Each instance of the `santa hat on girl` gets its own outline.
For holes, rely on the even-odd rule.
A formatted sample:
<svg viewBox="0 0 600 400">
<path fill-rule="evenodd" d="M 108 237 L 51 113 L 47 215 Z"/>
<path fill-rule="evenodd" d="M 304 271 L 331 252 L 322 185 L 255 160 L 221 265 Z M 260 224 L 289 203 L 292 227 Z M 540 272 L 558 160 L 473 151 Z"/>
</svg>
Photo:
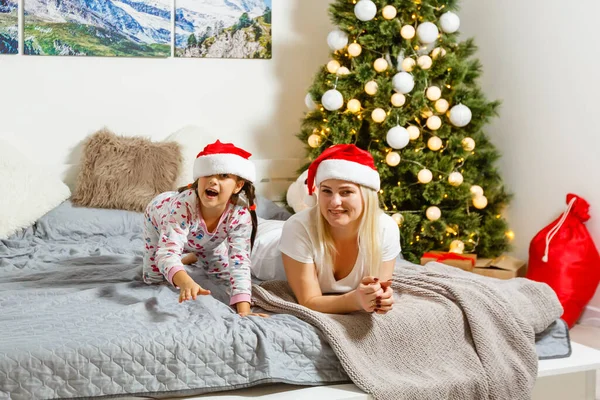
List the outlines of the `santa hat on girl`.
<svg viewBox="0 0 600 400">
<path fill-rule="evenodd" d="M 380 190 L 380 178 L 374 163 L 373 158 L 370 153 L 357 147 L 352 144 L 339 144 L 330 147 L 312 162 L 308 170 L 308 177 L 307 182 L 309 194 L 312 194 L 321 182 L 330 179 L 337 179 L 352 182 L 372 189 L 376 191 Z"/>
<path fill-rule="evenodd" d="M 255 167 L 253 162 L 248 159 L 252 154 L 230 143 L 221 143 L 218 139 L 216 142 L 208 145 L 198 154 L 194 164 L 193 175 L 194 181 L 200 177 L 221 174 L 232 174 L 251 182 L 254 183 L 256 176 Z"/>
</svg>

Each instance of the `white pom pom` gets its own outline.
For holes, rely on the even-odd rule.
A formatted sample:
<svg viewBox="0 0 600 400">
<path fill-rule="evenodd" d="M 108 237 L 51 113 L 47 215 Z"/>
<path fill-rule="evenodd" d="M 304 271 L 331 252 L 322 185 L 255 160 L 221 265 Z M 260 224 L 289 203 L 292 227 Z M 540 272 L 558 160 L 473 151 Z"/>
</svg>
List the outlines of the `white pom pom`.
<svg viewBox="0 0 600 400">
<path fill-rule="evenodd" d="M 347 46 L 348 42 L 348 35 L 344 32 L 338 29 L 330 32 L 327 37 L 327 41 L 329 48 L 333 51 L 341 50 Z"/>
<path fill-rule="evenodd" d="M 458 127 L 463 127 L 469 124 L 472 117 L 472 113 L 470 109 L 464 105 L 460 104 L 451 108 L 449 118 L 452 124 Z"/>
<path fill-rule="evenodd" d="M 322 97 L 321 102 L 324 108 L 330 111 L 338 110 L 343 106 L 344 102 L 343 96 L 340 92 L 335 89 L 331 89 L 324 93 Z"/>
<path fill-rule="evenodd" d="M 388 130 L 386 137 L 387 144 L 394 149 L 400 149 L 404 148 L 408 144 L 410 139 L 408 131 L 403 127 L 398 125 Z"/>
<path fill-rule="evenodd" d="M 438 39 L 439 31 L 436 25 L 430 22 L 426 22 L 421 24 L 417 28 L 417 36 L 420 42 L 424 44 L 429 44 L 434 42 Z"/>
<path fill-rule="evenodd" d="M 460 24 L 460 18 L 455 13 L 451 12 L 447 12 L 441 16 L 440 21 L 441 26 L 442 30 L 446 33 L 453 33 L 459 30 Z"/>
<path fill-rule="evenodd" d="M 287 202 L 292 208 L 296 213 L 301 211 L 304 209 L 311 207 L 316 204 L 316 195 L 308 195 L 308 188 L 305 182 L 306 182 L 308 175 L 308 171 L 304 171 L 288 188 L 286 195 Z"/>
<path fill-rule="evenodd" d="M 372 20 L 375 16 L 377 12 L 377 8 L 374 2 L 370 0 L 361 0 L 355 5 L 354 10 L 355 16 L 362 21 L 368 21 Z"/>
<path fill-rule="evenodd" d="M 393 80 L 393 84 L 394 90 L 400 93 L 405 94 L 410 93 L 413 89 L 415 84 L 414 79 L 412 75 L 406 72 L 401 72 L 394 75 Z"/>
</svg>

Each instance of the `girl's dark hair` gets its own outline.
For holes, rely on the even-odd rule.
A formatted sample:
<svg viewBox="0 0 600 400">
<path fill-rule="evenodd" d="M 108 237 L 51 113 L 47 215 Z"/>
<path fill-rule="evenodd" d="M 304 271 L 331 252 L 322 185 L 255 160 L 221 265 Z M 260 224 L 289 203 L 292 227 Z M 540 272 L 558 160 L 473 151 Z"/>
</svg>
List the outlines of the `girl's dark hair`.
<svg viewBox="0 0 600 400">
<path fill-rule="evenodd" d="M 255 193 L 255 188 L 252 182 L 244 180 L 244 184 L 240 192 L 244 191 L 248 201 L 248 206 L 252 221 L 251 246 L 251 250 L 253 247 L 257 230 L 257 215 L 255 209 L 255 202 L 256 198 Z M 180 193 L 186 190 L 194 190 L 197 196 L 198 180 L 195 180 L 193 183 L 186 186 L 179 187 L 177 190 Z M 231 199 L 233 203 L 237 203 L 239 194 L 233 194 Z"/>
</svg>

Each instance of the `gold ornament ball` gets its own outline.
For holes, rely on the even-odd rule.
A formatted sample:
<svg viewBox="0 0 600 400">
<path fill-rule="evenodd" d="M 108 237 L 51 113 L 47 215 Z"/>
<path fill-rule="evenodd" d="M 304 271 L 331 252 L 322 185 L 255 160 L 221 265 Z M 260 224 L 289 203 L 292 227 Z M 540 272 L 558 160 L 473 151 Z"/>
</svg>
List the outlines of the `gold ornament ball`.
<svg viewBox="0 0 600 400">
<path fill-rule="evenodd" d="M 431 110 L 427 109 L 426 109 L 421 112 L 421 117 L 424 118 L 428 118 L 432 116 L 433 116 L 433 112 Z"/>
<path fill-rule="evenodd" d="M 359 56 L 361 54 L 362 50 L 362 48 L 360 44 L 356 43 L 353 43 L 348 46 L 348 52 L 350 56 L 355 57 Z"/>
<path fill-rule="evenodd" d="M 394 151 L 390 152 L 386 155 L 386 162 L 389 166 L 393 167 L 397 166 L 400 162 L 401 160 L 401 156 L 396 152 L 392 152 Z"/>
<path fill-rule="evenodd" d="M 443 99 L 440 99 L 436 101 L 435 106 L 436 111 L 440 113 L 445 113 L 449 108 L 449 103 L 447 100 Z"/>
<path fill-rule="evenodd" d="M 460 240 L 453 240 L 450 245 L 449 253 L 450 252 L 460 254 L 462 254 L 464 251 L 465 245 L 463 244 L 465 243 Z"/>
<path fill-rule="evenodd" d="M 382 10 L 382 15 L 385 19 L 390 20 L 396 17 L 397 13 L 397 11 L 395 7 L 390 5 L 386 5 Z"/>
<path fill-rule="evenodd" d="M 426 92 L 426 96 L 429 100 L 433 101 L 437 101 L 441 96 L 441 89 L 436 86 L 432 86 L 428 88 Z"/>
<path fill-rule="evenodd" d="M 374 68 L 377 72 L 381 72 L 385 71 L 388 67 L 388 62 L 383 58 L 379 58 L 375 60 L 374 64 Z"/>
<path fill-rule="evenodd" d="M 383 109 L 379 108 L 377 108 L 372 111 L 371 116 L 374 122 L 380 123 L 384 121 L 386 117 L 387 114 L 386 113 Z"/>
<path fill-rule="evenodd" d="M 428 117 L 426 125 L 431 130 L 437 130 L 441 127 L 442 123 L 442 122 L 441 118 L 435 115 Z"/>
<path fill-rule="evenodd" d="M 417 63 L 419 66 L 421 68 L 425 70 L 430 69 L 433 63 L 431 57 L 430 57 L 426 55 L 422 55 L 417 59 Z"/>
<path fill-rule="evenodd" d="M 463 182 L 464 179 L 462 174 L 459 172 L 456 171 L 451 173 L 450 174 L 448 177 L 448 181 L 450 185 L 455 186 L 460 186 Z"/>
<path fill-rule="evenodd" d="M 484 192 L 483 188 L 481 186 L 477 185 L 472 185 L 470 188 L 470 190 L 471 194 L 475 197 L 483 196 Z"/>
<path fill-rule="evenodd" d="M 483 209 L 487 206 L 488 202 L 487 198 L 485 196 L 481 195 L 473 198 L 473 205 L 478 209 Z"/>
<path fill-rule="evenodd" d="M 439 137 L 435 136 L 434 136 L 430 138 L 427 143 L 428 148 L 433 151 L 438 151 L 442 146 L 442 141 Z"/>
<path fill-rule="evenodd" d="M 403 223 L 404 219 L 403 215 L 399 213 L 396 213 L 392 215 L 392 219 L 400 226 Z"/>
<path fill-rule="evenodd" d="M 418 173 L 417 177 L 419 182 L 423 184 L 426 184 L 432 181 L 433 176 L 431 171 L 427 169 L 423 169 L 418 172 Z"/>
<path fill-rule="evenodd" d="M 378 89 L 378 84 L 374 81 L 370 81 L 365 84 L 365 92 L 370 95 L 374 95 L 377 93 Z"/>
<path fill-rule="evenodd" d="M 406 97 L 402 94 L 400 93 L 396 93 L 392 95 L 391 100 L 392 105 L 396 107 L 400 107 L 404 105 L 406 101 Z"/>
<path fill-rule="evenodd" d="M 409 40 L 415 37 L 416 31 L 414 27 L 410 25 L 406 25 L 401 28 L 401 35 L 404 39 Z"/>
<path fill-rule="evenodd" d="M 426 211 L 426 216 L 430 221 L 434 221 L 438 220 L 441 216 L 441 210 L 436 206 L 430 206 Z"/>
<path fill-rule="evenodd" d="M 316 148 L 320 146 L 322 139 L 320 135 L 313 134 L 309 136 L 308 141 L 309 146 L 313 148 Z"/>
<path fill-rule="evenodd" d="M 409 57 L 408 57 L 404 59 L 402 63 L 402 69 L 406 72 L 412 72 L 416 64 L 416 61 L 413 59 Z"/>
<path fill-rule="evenodd" d="M 469 152 L 474 150 L 475 148 L 475 142 L 472 138 L 468 137 L 465 137 L 461 142 L 462 146 L 464 150 Z"/>
<path fill-rule="evenodd" d="M 336 72 L 337 75 L 340 76 L 345 76 L 350 74 L 350 70 L 346 67 L 343 67 L 343 66 L 339 68 L 338 69 Z"/>
<path fill-rule="evenodd" d="M 336 73 L 337 71 L 340 67 L 340 63 L 336 60 L 332 60 L 328 62 L 327 66 L 327 70 L 331 73 Z"/>
<path fill-rule="evenodd" d="M 438 58 L 443 57 L 446 55 L 446 50 L 440 47 L 436 47 L 432 52 L 431 55 L 434 60 Z"/>
<path fill-rule="evenodd" d="M 347 108 L 350 112 L 355 113 L 359 112 L 361 108 L 361 104 L 359 100 L 355 99 L 350 99 L 347 104 Z"/>
<path fill-rule="evenodd" d="M 420 134 L 420 130 L 417 126 L 411 125 L 406 128 L 409 134 L 409 139 L 411 140 L 415 140 L 419 138 Z"/>
</svg>

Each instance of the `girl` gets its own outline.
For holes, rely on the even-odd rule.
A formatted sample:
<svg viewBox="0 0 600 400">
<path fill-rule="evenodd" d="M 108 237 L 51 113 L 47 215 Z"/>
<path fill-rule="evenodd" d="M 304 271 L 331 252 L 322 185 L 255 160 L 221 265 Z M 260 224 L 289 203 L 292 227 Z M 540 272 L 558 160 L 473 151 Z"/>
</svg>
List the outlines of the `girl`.
<svg viewBox="0 0 600 400">
<path fill-rule="evenodd" d="M 145 234 L 146 250 L 143 263 L 143 281 L 149 284 L 160 283 L 166 280 L 180 289 L 179 302 L 196 299 L 198 295 L 209 295 L 210 291 L 203 288 L 194 281 L 185 270 L 183 264 L 191 264 L 199 258 L 211 274 L 229 280 L 231 287 L 230 305 L 234 305 L 241 316 L 253 315 L 267 316 L 263 314 L 255 314 L 250 312 L 251 287 L 250 254 L 255 238 L 257 223 L 254 188 L 255 168 L 249 158 L 251 154 L 229 143 L 222 143 L 218 140 L 202 149 L 194 163 L 193 183 L 174 192 L 162 193 L 152 200 L 145 212 Z M 238 194 L 243 191 L 247 197 L 248 205 L 238 205 Z M 184 252 L 189 254 L 181 260 Z"/>
</svg>

